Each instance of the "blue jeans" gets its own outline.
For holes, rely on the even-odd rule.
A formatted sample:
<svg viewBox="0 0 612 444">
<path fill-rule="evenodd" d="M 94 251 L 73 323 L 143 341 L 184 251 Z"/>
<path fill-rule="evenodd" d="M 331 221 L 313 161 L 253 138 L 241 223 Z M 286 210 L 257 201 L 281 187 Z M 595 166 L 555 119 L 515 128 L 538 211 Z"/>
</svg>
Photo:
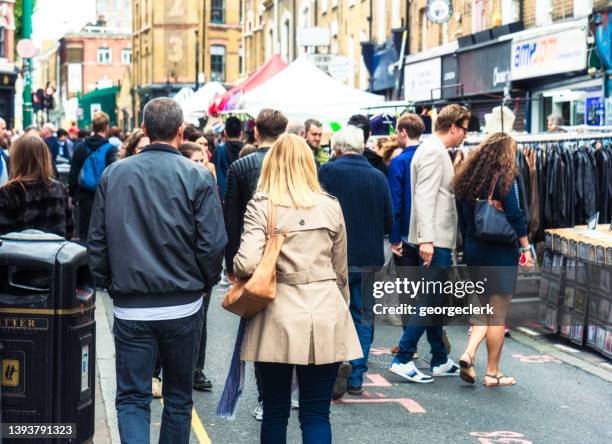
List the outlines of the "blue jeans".
<svg viewBox="0 0 612 444">
<path fill-rule="evenodd" d="M 260 377 L 263 401 L 263 419 L 261 429 L 261 444 L 285 444 L 288 420 L 290 413 L 291 394 L 293 370 L 296 369 L 299 388 L 299 419 L 302 432 L 302 443 L 307 444 L 330 444 L 332 440 L 331 428 L 329 417 L 333 387 L 338 373 L 339 363 L 319 365 L 297 365 L 278 363 L 255 362 Z"/>
<path fill-rule="evenodd" d="M 374 338 L 374 325 L 373 320 L 364 320 L 362 311 L 364 306 L 364 301 L 362 297 L 362 276 L 360 272 L 349 272 L 350 303 L 349 307 L 364 357 L 350 361 L 352 368 L 352 372 L 347 384 L 354 387 L 362 387 L 363 379 L 363 374 L 369 370 L 367 366 L 369 351 Z"/>
<path fill-rule="evenodd" d="M 164 374 L 163 394 L 164 404 L 159 442 L 163 444 L 167 443 L 188 444 L 191 429 L 192 395 L 192 380 L 199 343 L 202 323 L 202 310 L 187 318 L 157 321 L 132 321 L 115 318 L 113 328 L 116 351 L 116 363 L 117 385 L 116 404 L 120 437 L 122 442 L 133 444 L 150 444 L 150 405 L 152 398 L 151 382 L 158 352 L 161 358 Z"/>
<path fill-rule="evenodd" d="M 435 325 L 431 325 L 431 320 L 427 323 L 423 323 L 422 319 L 412 318 L 410 322 L 405 328 L 399 344 L 399 351 L 395 357 L 402 363 L 410 362 L 417 349 L 417 345 L 422 335 L 426 332 L 428 341 L 431 347 L 432 358 L 431 361 L 431 367 L 438 366 L 447 362 L 448 358 L 445 346 L 442 339 L 443 335 L 443 329 L 441 321 Z M 448 274 L 447 268 L 452 265 L 451 249 L 442 248 L 435 247 L 434 254 L 429 268 L 423 268 L 423 275 L 426 280 L 436 280 L 443 281 L 447 278 Z M 435 294 L 420 298 L 417 308 L 430 306 L 435 307 L 444 305 L 444 294 Z"/>
</svg>

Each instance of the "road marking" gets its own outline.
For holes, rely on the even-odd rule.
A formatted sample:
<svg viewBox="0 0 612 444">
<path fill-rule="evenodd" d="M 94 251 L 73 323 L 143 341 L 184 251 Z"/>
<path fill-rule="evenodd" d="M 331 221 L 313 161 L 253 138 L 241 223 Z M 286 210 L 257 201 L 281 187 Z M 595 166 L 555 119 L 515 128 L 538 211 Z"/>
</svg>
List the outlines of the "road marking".
<svg viewBox="0 0 612 444">
<path fill-rule="evenodd" d="M 363 383 L 363 387 L 390 387 L 393 385 L 387 381 L 382 375 L 378 374 L 370 373 L 368 373 L 364 376 L 371 382 Z"/>
<path fill-rule="evenodd" d="M 334 404 L 372 404 L 391 403 L 395 403 L 399 404 L 405 408 L 409 413 L 426 413 L 425 409 L 419 404 L 415 401 L 411 399 L 407 398 L 381 399 L 379 398 L 377 399 L 343 399 L 335 401 L 334 400 Z"/>
<path fill-rule="evenodd" d="M 553 356 L 544 354 L 542 355 L 531 355 L 514 354 L 512 357 L 522 362 L 529 363 L 539 363 L 558 362 L 562 361 L 558 359 Z"/>
<path fill-rule="evenodd" d="M 469 435 L 479 439 L 477 440 L 482 444 L 506 443 L 521 444 L 533 444 L 532 442 L 526 439 L 520 439 L 523 438 L 527 438 L 522 434 L 518 433 L 509 431 L 495 431 L 493 432 L 471 432 Z"/>
<path fill-rule="evenodd" d="M 370 350 L 370 354 L 373 355 L 391 355 L 391 351 L 390 348 L 371 348 Z"/>
<path fill-rule="evenodd" d="M 602 366 L 606 367 L 610 369 L 612 369 L 612 364 L 606 362 L 602 362 L 601 365 Z"/>
<path fill-rule="evenodd" d="M 580 350 L 570 347 L 566 346 L 562 344 L 554 344 L 554 348 L 555 347 L 563 351 L 573 353 L 579 353 L 580 351 Z"/>
<path fill-rule="evenodd" d="M 211 441 L 201 421 L 201 420 L 196 411 L 193 407 L 192 416 L 192 427 L 197 438 L 200 444 L 211 444 Z"/>
<path fill-rule="evenodd" d="M 191 422 L 192 428 L 200 444 L 213 444 L 209 437 L 202 423 L 200 418 L 193 406 L 192 413 L 192 420 Z M 162 406 L 164 406 L 163 399 L 159 399 Z"/>
<path fill-rule="evenodd" d="M 516 330 L 520 331 L 528 335 L 533 336 L 540 336 L 540 333 L 525 327 L 517 327 Z"/>
</svg>

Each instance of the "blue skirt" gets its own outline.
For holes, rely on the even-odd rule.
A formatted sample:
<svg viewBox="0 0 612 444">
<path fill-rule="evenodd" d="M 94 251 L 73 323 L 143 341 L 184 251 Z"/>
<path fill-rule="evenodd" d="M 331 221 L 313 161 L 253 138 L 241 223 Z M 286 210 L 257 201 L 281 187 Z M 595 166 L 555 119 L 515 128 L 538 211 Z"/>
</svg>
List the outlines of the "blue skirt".
<svg viewBox="0 0 612 444">
<path fill-rule="evenodd" d="M 515 290 L 520 254 L 516 243 L 510 244 L 504 244 L 491 242 L 479 239 L 473 236 L 467 235 L 464 240 L 464 261 L 469 268 L 471 279 L 480 281 L 486 279 L 486 295 L 512 295 Z"/>
</svg>

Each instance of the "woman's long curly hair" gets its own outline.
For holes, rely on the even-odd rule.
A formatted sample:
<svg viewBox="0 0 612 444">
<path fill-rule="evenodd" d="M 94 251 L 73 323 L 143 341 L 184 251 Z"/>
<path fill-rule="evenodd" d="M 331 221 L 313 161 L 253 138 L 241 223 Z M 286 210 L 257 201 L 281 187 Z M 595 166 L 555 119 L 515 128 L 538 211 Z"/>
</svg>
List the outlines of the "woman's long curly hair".
<svg viewBox="0 0 612 444">
<path fill-rule="evenodd" d="M 516 152 L 516 142 L 509 134 L 499 132 L 488 135 L 457 169 L 454 181 L 456 197 L 461 200 L 477 199 L 481 197 L 483 190 L 488 190 L 493 179 L 498 175 L 498 184 L 501 195 L 505 196 L 510 190 L 517 175 Z"/>
</svg>

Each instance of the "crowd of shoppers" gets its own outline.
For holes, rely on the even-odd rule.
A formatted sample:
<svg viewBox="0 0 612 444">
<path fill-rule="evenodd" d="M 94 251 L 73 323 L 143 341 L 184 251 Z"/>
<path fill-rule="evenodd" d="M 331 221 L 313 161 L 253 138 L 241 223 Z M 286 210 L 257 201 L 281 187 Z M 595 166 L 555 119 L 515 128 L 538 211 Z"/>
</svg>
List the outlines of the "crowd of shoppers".
<svg viewBox="0 0 612 444">
<path fill-rule="evenodd" d="M 70 238 L 74 231 L 71 197 L 78 217 L 78 237 L 88 248 L 90 266 L 99 286 L 107 290 L 113 301 L 119 429 L 123 442 L 148 442 L 151 397 L 164 397 L 160 442 L 189 443 L 192 390 L 212 390 L 212 384 L 204 373 L 207 313 L 213 287 L 220 282 L 225 267 L 228 284 L 250 277 L 264 254 L 270 205 L 276 209 L 276 228 L 287 235 L 276 266 L 277 298 L 248 322 L 241 359 L 254 362 L 259 402 L 253 416 L 262 421 L 261 442 L 285 443 L 294 377 L 299 390 L 299 417 L 304 443 L 331 443 L 330 402 L 345 393 L 361 396 L 374 329 L 363 273 L 380 270 L 385 263 L 385 235 L 389 242 L 395 266 L 418 268 L 425 280 L 447 280 L 459 227 L 463 236 L 464 261 L 472 267 L 501 266 L 482 302 L 495 306 L 495 315 L 477 318 L 467 346 L 457 365 L 449 356 L 440 319 L 406 317 L 398 350 L 388 370 L 411 382 L 429 383 L 439 376 L 459 376 L 470 384 L 476 381 L 474 359 L 480 344 L 486 342 L 488 357 L 483 383 L 487 386 L 510 386 L 517 382 L 500 370 L 505 318 L 514 288 L 519 254 L 524 254 L 524 267 L 532 264 L 525 217 L 520 209 L 516 188 L 516 142 L 501 132 L 486 139 L 455 169 L 446 150 L 462 145 L 471 115 L 463 106 L 449 105 L 438 112 L 433 135 L 421 141 L 426 126 L 419 115 L 406 114 L 397 119 L 396 134 L 371 150 L 369 118 L 355 114 L 331 139 L 331 154 L 323 146 L 323 124 L 315 119 L 291 123 L 279 110 L 263 109 L 250 132 L 237 117 L 228 117 L 223 126 L 200 131 L 184 123 L 181 109 L 173 99 L 161 98 L 150 101 L 143 110 L 143 126 L 125 137 L 101 111 L 92 117 L 92 131 L 57 130 L 51 125 L 30 129 L 10 147 L 10 156 L 0 147 L 0 234 L 32 228 Z M 489 199 L 500 207 L 518 237 L 518 244 L 499 244 L 477 237 L 474 216 L 474 199 Z M 424 332 L 431 347 L 431 376 L 415 366 L 416 345 Z M 67 188 L 57 180 L 56 163 L 71 162 Z M 434 294 L 418 301 L 422 307 L 441 307 L 444 295 Z M 0 118 L 0 140 L 6 138 L 6 124 Z"/>
</svg>

